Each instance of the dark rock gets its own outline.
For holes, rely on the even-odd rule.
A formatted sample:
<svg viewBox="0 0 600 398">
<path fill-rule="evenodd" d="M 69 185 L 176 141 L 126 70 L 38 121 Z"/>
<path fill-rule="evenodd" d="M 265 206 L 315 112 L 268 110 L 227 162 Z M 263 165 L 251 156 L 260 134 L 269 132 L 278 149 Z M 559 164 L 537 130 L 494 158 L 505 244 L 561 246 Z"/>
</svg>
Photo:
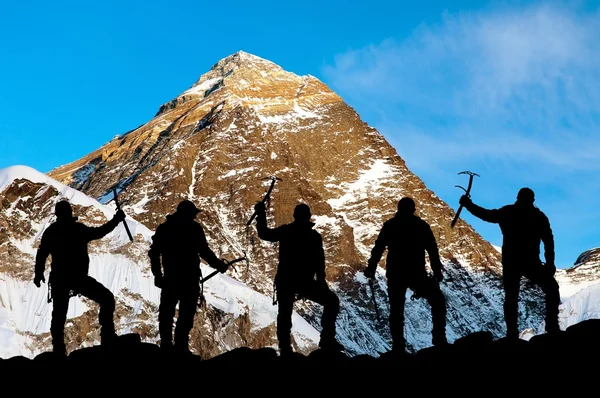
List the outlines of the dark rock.
<svg viewBox="0 0 600 398">
<path fill-rule="evenodd" d="M 588 319 L 570 326 L 564 331 L 571 337 L 579 339 L 582 338 L 597 338 L 600 334 L 600 319 Z"/>
<path fill-rule="evenodd" d="M 492 333 L 485 331 L 480 331 L 461 337 L 453 342 L 454 346 L 466 349 L 490 345 L 494 340 Z"/>
<path fill-rule="evenodd" d="M 108 391 L 112 395 L 125 394 L 128 389 L 139 394 L 142 389 L 156 394 L 160 389 L 188 385 L 210 389 L 245 391 L 251 383 L 275 389 L 281 388 L 301 394 L 319 393 L 321 387 L 339 393 L 344 390 L 357 395 L 357 389 L 369 387 L 371 392 L 388 384 L 401 386 L 404 392 L 460 391 L 487 383 L 490 393 L 510 388 L 535 386 L 536 392 L 546 390 L 551 391 L 561 367 L 577 363 L 577 378 L 581 379 L 594 371 L 594 366 L 584 366 L 599 355 L 600 323 L 587 321 L 567 331 L 535 336 L 528 341 L 519 339 L 490 339 L 490 335 L 484 332 L 473 333 L 445 346 L 424 348 L 416 353 L 387 352 L 378 357 L 366 355 L 349 356 L 343 352 L 316 350 L 308 355 L 296 353 L 282 357 L 272 348 L 259 348 L 239 347 L 207 360 L 191 354 L 178 354 L 141 341 L 133 336 L 122 337 L 110 348 L 99 346 L 83 348 L 62 356 L 49 352 L 40 354 L 32 360 L 20 355 L 0 361 L 0 372 L 7 381 L 15 375 L 36 375 L 36 382 L 43 382 L 46 389 L 58 392 L 73 388 L 70 383 L 84 383 L 88 391 L 98 393 Z"/>
<path fill-rule="evenodd" d="M 31 359 L 23 356 L 15 356 L 8 358 L 3 361 L 3 365 L 7 367 L 18 366 L 30 366 L 32 361 Z"/>
</svg>

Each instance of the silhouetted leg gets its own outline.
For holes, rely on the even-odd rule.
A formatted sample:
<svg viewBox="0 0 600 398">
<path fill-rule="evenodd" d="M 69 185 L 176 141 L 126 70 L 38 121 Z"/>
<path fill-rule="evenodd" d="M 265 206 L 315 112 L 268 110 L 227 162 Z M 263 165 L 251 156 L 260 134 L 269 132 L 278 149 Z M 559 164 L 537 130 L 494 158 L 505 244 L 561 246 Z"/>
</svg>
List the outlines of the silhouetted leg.
<svg viewBox="0 0 600 398">
<path fill-rule="evenodd" d="M 324 283 L 318 283 L 315 281 L 306 291 L 302 291 L 305 298 L 323 306 L 323 312 L 321 320 L 322 332 L 321 331 L 320 347 L 325 348 L 343 349 L 335 339 L 336 333 L 336 320 L 339 313 L 340 305 L 338 296 Z"/>
<path fill-rule="evenodd" d="M 195 284 L 190 290 L 183 293 L 180 298 L 179 305 L 179 311 L 175 329 L 174 343 L 174 348 L 183 351 L 189 351 L 189 337 L 198 305 L 199 291 L 199 285 Z"/>
<path fill-rule="evenodd" d="M 278 303 L 277 326 L 277 336 L 281 355 L 292 353 L 291 341 L 292 313 L 293 311 L 294 295 L 293 291 L 286 289 L 282 289 L 281 286 L 277 286 L 277 299 Z"/>
<path fill-rule="evenodd" d="M 159 313 L 158 317 L 159 325 L 159 332 L 161 340 L 160 344 L 161 348 L 171 348 L 173 344 L 173 320 L 175 316 L 175 312 L 178 299 L 174 288 L 165 286 L 161 291 L 159 307 Z"/>
<path fill-rule="evenodd" d="M 99 323 L 101 327 L 101 344 L 111 343 L 114 339 L 116 335 L 114 322 L 115 300 L 114 296 L 111 291 L 93 278 L 89 276 L 77 284 L 77 292 L 99 304 Z"/>
<path fill-rule="evenodd" d="M 52 285 L 52 294 L 53 296 L 52 301 L 53 305 L 52 314 L 51 325 L 50 329 L 52 338 L 53 352 L 64 354 L 66 353 L 66 348 L 64 338 L 64 330 L 68 309 L 69 300 L 70 298 L 68 290 L 61 289 L 57 289 Z"/>
<path fill-rule="evenodd" d="M 560 300 L 559 285 L 555 279 L 548 270 L 541 264 L 537 264 L 524 268 L 524 276 L 527 277 L 530 281 L 539 286 L 545 295 L 546 317 L 545 321 L 546 325 L 545 328 L 548 333 L 560 331 L 558 319 Z"/>
<path fill-rule="evenodd" d="M 403 283 L 396 281 L 388 280 L 389 312 L 389 324 L 392 341 L 392 351 L 404 352 L 406 348 L 404 334 L 404 321 L 405 299 L 407 286 Z"/>
<path fill-rule="evenodd" d="M 503 269 L 503 282 L 505 294 L 504 307 L 504 314 L 507 331 L 506 337 L 515 339 L 519 337 L 518 322 L 518 302 L 521 277 L 521 273 L 511 267 L 510 268 L 505 266 Z"/>
<path fill-rule="evenodd" d="M 413 283 L 409 287 L 419 296 L 425 298 L 431 307 L 433 328 L 432 329 L 432 344 L 436 346 L 447 344 L 446 331 L 446 300 L 439 286 L 439 283 L 425 274 L 421 275 L 423 276 L 416 277 Z"/>
</svg>

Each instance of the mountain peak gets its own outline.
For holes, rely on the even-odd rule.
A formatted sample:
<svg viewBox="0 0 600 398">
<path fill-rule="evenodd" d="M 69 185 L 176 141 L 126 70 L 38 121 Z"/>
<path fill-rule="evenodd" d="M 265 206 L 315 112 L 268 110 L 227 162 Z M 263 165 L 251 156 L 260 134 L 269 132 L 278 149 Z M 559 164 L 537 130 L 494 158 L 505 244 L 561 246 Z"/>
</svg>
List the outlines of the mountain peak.
<svg viewBox="0 0 600 398">
<path fill-rule="evenodd" d="M 281 67 L 273 62 L 269 60 L 247 52 L 240 50 L 232 54 L 219 60 L 213 67 L 214 68 L 220 65 L 235 64 L 239 66 L 258 67 L 275 67 L 281 69 Z"/>
<path fill-rule="evenodd" d="M 249 53 L 240 50 L 232 54 L 221 59 L 211 67 L 209 71 L 200 76 L 200 78 L 196 81 L 192 87 L 197 86 L 207 79 L 203 78 L 209 74 L 211 79 L 219 78 L 223 79 L 230 76 L 238 70 L 270 71 L 271 70 L 283 71 L 283 69 L 278 65 L 271 61 Z"/>
<path fill-rule="evenodd" d="M 54 187 L 62 196 L 69 199 L 74 203 L 88 206 L 96 202 L 95 200 L 52 178 L 31 167 L 24 165 L 14 165 L 1 169 L 0 170 L 0 192 L 4 191 L 9 186 L 16 180 L 27 180 L 33 183 L 44 184 Z"/>
<path fill-rule="evenodd" d="M 201 75 L 199 79 L 188 89 L 182 95 L 198 92 L 205 92 L 212 87 L 213 84 L 224 83 L 225 80 L 230 81 L 235 79 L 235 83 L 245 79 L 240 75 L 257 74 L 264 76 L 272 72 L 285 73 L 298 77 L 290 72 L 285 72 L 280 66 L 271 61 L 240 50 L 235 53 L 223 58 L 213 65 L 209 71 Z"/>
<path fill-rule="evenodd" d="M 64 184 L 32 167 L 24 165 L 15 165 L 0 169 L 0 192 L 6 201 L 8 197 L 14 199 L 19 195 L 14 195 L 14 191 L 26 190 L 27 194 L 23 194 L 18 200 L 25 202 L 31 198 L 31 202 L 47 200 L 43 205 L 51 202 L 49 198 L 48 191 L 56 192 L 56 196 L 52 198 L 53 202 L 63 199 L 68 200 L 72 205 L 93 208 L 99 211 L 109 220 L 114 214 L 115 209 L 110 206 L 102 204 L 97 200 L 69 186 Z M 145 238 L 150 239 L 152 233 L 144 226 L 128 219 L 128 224 L 133 232 L 140 232 Z M 15 203 L 12 203 L 10 207 L 15 207 Z M 0 210 L 2 207 L 2 201 L 0 201 Z M 32 193 L 37 191 L 37 195 Z"/>
<path fill-rule="evenodd" d="M 310 109 L 327 104 L 341 102 L 341 98 L 318 79 L 310 75 L 301 76 L 285 70 L 280 66 L 271 61 L 240 50 L 218 61 L 189 88 L 167 103 L 162 105 L 156 115 L 157 116 L 178 108 L 188 111 L 192 108 L 197 110 L 206 108 L 211 109 L 218 104 L 234 108 L 240 105 L 251 108 L 267 117 L 276 116 L 294 108 L 299 109 L 300 114 L 310 114 Z"/>
<path fill-rule="evenodd" d="M 32 181 L 33 182 L 45 182 L 50 178 L 45 175 L 34 169 L 28 166 L 22 165 L 14 165 L 4 168 L 0 169 L 0 192 L 9 185 L 16 179 L 20 178 L 24 178 Z"/>
</svg>

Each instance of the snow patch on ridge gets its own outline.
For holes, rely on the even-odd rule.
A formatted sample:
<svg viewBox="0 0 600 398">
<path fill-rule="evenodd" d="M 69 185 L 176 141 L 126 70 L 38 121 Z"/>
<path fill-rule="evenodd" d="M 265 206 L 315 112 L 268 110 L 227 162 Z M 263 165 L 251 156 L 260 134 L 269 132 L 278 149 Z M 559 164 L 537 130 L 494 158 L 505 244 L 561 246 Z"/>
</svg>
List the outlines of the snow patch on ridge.
<svg viewBox="0 0 600 398">
<path fill-rule="evenodd" d="M 348 225 L 352 227 L 354 231 L 355 240 L 357 247 L 364 255 L 368 257 L 370 252 L 370 248 L 364 246 L 361 242 L 377 234 L 381 226 L 370 220 L 369 209 L 366 204 L 371 197 L 376 197 L 381 191 L 386 190 L 386 196 L 390 194 L 390 190 L 396 190 L 391 195 L 399 199 L 401 194 L 400 190 L 396 188 L 390 188 L 383 185 L 388 181 L 403 179 L 399 171 L 396 166 L 383 159 L 376 159 L 371 162 L 369 167 L 360 171 L 357 179 L 351 182 L 345 182 L 340 185 L 335 184 L 336 187 L 342 189 L 343 195 L 337 198 L 329 199 L 328 203 L 336 213 L 341 214 Z"/>
<path fill-rule="evenodd" d="M 30 167 L 21 165 L 15 165 L 0 170 L 0 192 L 3 191 L 17 179 L 25 179 L 35 183 L 45 184 L 54 187 L 62 197 L 66 199 L 72 204 L 96 208 L 102 212 L 107 219 L 111 219 L 114 215 L 116 211 L 114 207 L 103 204 L 79 191 L 61 183 L 54 179 Z M 126 221 L 132 235 L 141 234 L 148 242 L 153 234 L 147 227 L 127 216 Z M 124 243 L 129 241 L 128 237 L 122 223 L 112 232 L 119 238 L 119 242 Z"/>
</svg>

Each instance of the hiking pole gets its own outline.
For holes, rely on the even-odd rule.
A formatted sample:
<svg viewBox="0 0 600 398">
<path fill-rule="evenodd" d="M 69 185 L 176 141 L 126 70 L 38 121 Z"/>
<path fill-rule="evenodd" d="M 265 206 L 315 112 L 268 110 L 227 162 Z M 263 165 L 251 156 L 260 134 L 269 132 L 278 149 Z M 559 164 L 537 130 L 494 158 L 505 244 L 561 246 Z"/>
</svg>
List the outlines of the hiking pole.
<svg viewBox="0 0 600 398">
<path fill-rule="evenodd" d="M 380 318 L 378 306 L 376 301 L 374 285 L 374 278 L 369 278 L 369 284 L 371 291 L 373 305 L 376 313 L 376 316 L 377 322 L 380 322 Z"/>
<path fill-rule="evenodd" d="M 274 176 L 270 176 L 262 179 L 265 180 L 271 179 L 271 184 L 267 192 L 261 201 L 263 203 L 267 202 L 269 199 L 275 183 L 277 181 L 282 181 L 282 179 Z M 256 211 L 255 210 L 251 217 L 248 221 L 246 225 L 247 226 L 249 226 L 257 215 Z"/>
<path fill-rule="evenodd" d="M 467 174 L 469 175 L 469 179 L 468 186 L 466 189 L 464 187 L 457 185 L 455 187 L 459 188 L 464 190 L 467 197 L 470 197 L 470 193 L 473 181 L 474 176 L 479 176 L 479 175 L 470 171 L 464 171 L 457 174 Z M 451 224 L 452 229 L 455 225 L 457 221 L 464 206 L 460 205 Z"/>
<path fill-rule="evenodd" d="M 131 242 L 133 242 L 133 238 L 130 231 L 125 219 L 121 221 L 122 222 L 124 226 L 128 236 Z M 117 210 L 122 210 L 118 201 L 116 189 L 114 188 L 113 187 L 114 199 Z"/>
</svg>

